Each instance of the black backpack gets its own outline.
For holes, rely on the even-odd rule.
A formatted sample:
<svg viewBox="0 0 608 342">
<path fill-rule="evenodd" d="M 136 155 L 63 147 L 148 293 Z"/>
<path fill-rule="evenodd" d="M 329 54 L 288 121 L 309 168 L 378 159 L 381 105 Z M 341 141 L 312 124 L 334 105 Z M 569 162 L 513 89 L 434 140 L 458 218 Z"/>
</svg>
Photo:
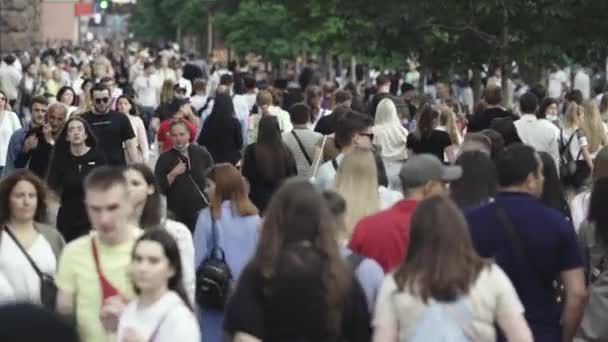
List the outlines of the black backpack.
<svg viewBox="0 0 608 342">
<path fill-rule="evenodd" d="M 208 257 L 204 260 L 198 268 L 196 274 L 196 302 L 202 307 L 208 309 L 223 310 L 227 300 L 230 291 L 233 278 L 230 268 L 226 261 L 224 252 L 218 242 L 216 222 L 210 209 L 210 214 L 212 225 L 212 241 L 213 245 Z"/>
</svg>

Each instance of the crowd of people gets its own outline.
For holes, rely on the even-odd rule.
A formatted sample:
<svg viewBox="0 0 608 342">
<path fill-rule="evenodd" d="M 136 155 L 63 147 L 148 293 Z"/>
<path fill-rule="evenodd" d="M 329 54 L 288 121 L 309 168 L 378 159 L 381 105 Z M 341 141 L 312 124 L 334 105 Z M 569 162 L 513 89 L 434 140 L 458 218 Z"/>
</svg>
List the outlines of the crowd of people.
<svg viewBox="0 0 608 342">
<path fill-rule="evenodd" d="M 313 67 L 305 66 L 272 83 L 254 67 L 211 65 L 174 51 L 130 50 L 124 52 L 63 48 L 34 55 L 4 56 L 0 69 L 0 317 L 34 316 L 34 325 L 50 324 L 60 340 L 89 342 L 240 341 L 606 341 L 608 302 L 604 289 L 608 281 L 608 217 L 602 207 L 608 191 L 608 96 L 592 96 L 560 80 L 560 92 L 536 84 L 517 93 L 514 108 L 505 108 L 499 81 L 488 79 L 480 103 L 464 103 L 456 82 L 435 82 L 432 92 L 419 93 L 410 72 L 402 79 L 379 74 L 372 85 L 323 79 Z M 29 328 L 19 324 L 0 324 L 0 340 L 36 341 Z"/>
</svg>

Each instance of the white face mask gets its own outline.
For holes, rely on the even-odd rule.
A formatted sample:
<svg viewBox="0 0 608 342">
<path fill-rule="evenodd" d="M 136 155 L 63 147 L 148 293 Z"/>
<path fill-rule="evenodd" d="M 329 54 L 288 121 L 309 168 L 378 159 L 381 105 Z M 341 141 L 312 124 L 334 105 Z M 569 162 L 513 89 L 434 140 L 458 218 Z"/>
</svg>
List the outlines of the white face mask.
<svg viewBox="0 0 608 342">
<path fill-rule="evenodd" d="M 546 119 L 553 122 L 554 121 L 556 121 L 558 119 L 556 115 L 548 114 L 547 116 L 546 114 Z"/>
</svg>

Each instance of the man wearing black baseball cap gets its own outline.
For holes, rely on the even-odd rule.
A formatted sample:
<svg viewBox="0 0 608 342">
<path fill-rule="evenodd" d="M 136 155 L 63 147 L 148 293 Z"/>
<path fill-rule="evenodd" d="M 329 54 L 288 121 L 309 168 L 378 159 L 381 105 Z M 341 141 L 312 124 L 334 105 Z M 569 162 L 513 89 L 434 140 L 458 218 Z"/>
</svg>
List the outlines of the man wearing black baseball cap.
<svg viewBox="0 0 608 342">
<path fill-rule="evenodd" d="M 462 175 L 462 168 L 458 166 L 445 166 L 434 155 L 426 154 L 412 156 L 403 166 L 399 174 L 402 185 L 404 198 L 388 209 L 362 219 L 354 229 L 349 246 L 353 252 L 372 258 L 380 264 L 387 274 L 400 264 L 406 254 L 409 243 L 410 219 L 418 202 L 426 198 L 444 192 L 446 183 L 459 179 Z"/>
</svg>

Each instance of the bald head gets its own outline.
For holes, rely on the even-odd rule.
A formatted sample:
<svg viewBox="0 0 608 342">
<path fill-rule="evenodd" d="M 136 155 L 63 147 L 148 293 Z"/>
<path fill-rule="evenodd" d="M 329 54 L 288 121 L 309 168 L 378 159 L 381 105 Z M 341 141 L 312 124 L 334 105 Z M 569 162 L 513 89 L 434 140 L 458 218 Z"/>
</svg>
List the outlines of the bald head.
<svg viewBox="0 0 608 342">
<path fill-rule="evenodd" d="M 51 127 L 53 135 L 57 136 L 63 127 L 67 119 L 67 115 L 68 107 L 61 103 L 55 103 L 48 107 L 47 118 L 48 123 Z"/>
</svg>

